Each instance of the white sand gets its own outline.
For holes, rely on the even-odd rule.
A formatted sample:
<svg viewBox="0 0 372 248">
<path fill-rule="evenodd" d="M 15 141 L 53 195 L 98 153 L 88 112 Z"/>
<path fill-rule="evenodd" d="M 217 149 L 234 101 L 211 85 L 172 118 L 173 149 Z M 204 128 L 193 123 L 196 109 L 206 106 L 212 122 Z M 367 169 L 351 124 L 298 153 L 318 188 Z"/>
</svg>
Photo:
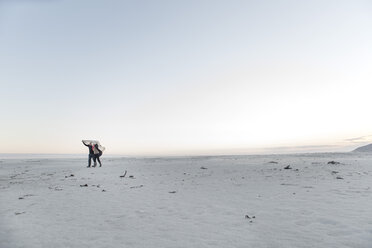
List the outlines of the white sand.
<svg viewBox="0 0 372 248">
<path fill-rule="evenodd" d="M 86 168 L 87 159 L 1 159 L 0 167 L 0 248 L 27 247 L 160 247 L 224 247 L 268 247 L 276 248 L 301 247 L 359 247 L 372 248 L 372 155 L 351 154 L 324 154 L 175 158 L 142 159 L 101 157 L 104 165 L 100 168 Z M 331 159 L 342 163 L 334 165 L 327 164 Z M 128 173 L 125 178 L 120 178 L 126 169 Z M 293 168 L 288 170 L 282 169 L 289 164 Z M 80 187 L 86 183 L 88 187 Z"/>
</svg>

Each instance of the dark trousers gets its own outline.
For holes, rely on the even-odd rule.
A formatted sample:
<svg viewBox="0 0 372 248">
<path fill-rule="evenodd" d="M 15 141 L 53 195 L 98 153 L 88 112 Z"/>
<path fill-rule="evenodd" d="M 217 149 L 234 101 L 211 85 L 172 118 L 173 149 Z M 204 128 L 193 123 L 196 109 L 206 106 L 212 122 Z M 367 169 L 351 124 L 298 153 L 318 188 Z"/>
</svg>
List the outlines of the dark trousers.
<svg viewBox="0 0 372 248">
<path fill-rule="evenodd" d="M 94 164 L 96 162 L 96 158 L 94 154 L 89 154 L 88 161 L 88 167 L 92 166 L 91 165 L 91 161 L 93 158 Z"/>
<path fill-rule="evenodd" d="M 102 156 L 102 152 L 99 152 L 99 154 L 95 154 L 93 159 L 95 163 L 97 159 L 99 163 L 101 167 L 102 165 L 100 159 L 101 154 Z"/>
<path fill-rule="evenodd" d="M 97 160 L 99 162 L 100 166 L 102 166 L 99 156 L 100 155 L 95 155 L 94 161 L 95 160 Z"/>
</svg>

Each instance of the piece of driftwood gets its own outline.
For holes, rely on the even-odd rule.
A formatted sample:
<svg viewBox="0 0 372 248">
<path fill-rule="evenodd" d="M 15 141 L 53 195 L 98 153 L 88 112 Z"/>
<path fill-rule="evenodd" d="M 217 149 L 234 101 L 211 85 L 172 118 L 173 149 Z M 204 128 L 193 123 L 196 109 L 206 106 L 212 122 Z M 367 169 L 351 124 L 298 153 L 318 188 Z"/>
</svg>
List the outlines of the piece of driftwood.
<svg viewBox="0 0 372 248">
<path fill-rule="evenodd" d="M 255 219 L 257 217 L 254 216 L 250 217 L 249 215 L 245 215 L 245 218 L 248 219 Z"/>
<path fill-rule="evenodd" d="M 330 161 L 326 164 L 331 164 L 336 165 L 340 164 L 340 162 L 334 161 Z"/>
<path fill-rule="evenodd" d="M 126 169 L 124 175 L 121 175 L 120 178 L 124 178 L 126 176 L 127 172 L 127 171 Z"/>
<path fill-rule="evenodd" d="M 137 185 L 139 186 L 135 186 L 129 187 L 132 189 L 137 188 L 141 188 L 145 186 L 143 185 Z"/>
</svg>

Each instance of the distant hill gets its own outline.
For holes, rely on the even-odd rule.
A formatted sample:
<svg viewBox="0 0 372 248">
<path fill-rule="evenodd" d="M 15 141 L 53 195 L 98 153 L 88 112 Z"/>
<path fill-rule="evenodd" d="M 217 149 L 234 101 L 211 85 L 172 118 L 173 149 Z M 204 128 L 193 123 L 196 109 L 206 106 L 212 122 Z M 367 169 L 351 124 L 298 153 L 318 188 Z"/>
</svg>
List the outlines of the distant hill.
<svg viewBox="0 0 372 248">
<path fill-rule="evenodd" d="M 359 147 L 352 151 L 355 152 L 367 152 L 372 153 L 372 144 L 370 144 L 363 146 Z"/>
</svg>

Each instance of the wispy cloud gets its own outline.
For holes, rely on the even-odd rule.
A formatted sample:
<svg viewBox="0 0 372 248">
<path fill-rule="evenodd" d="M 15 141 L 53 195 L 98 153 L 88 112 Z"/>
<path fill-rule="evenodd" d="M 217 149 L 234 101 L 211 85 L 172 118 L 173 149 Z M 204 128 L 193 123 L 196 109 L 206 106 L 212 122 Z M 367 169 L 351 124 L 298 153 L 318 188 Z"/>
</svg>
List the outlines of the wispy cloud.
<svg viewBox="0 0 372 248">
<path fill-rule="evenodd" d="M 353 143 L 359 143 L 368 142 L 372 140 L 372 135 L 366 135 L 364 136 L 356 137 L 343 140 L 346 142 Z"/>
<path fill-rule="evenodd" d="M 289 152 L 287 153 L 298 152 L 333 152 L 338 151 L 343 148 L 343 146 L 337 145 L 306 145 L 304 146 L 287 146 L 269 147 L 264 149 L 264 150 L 276 153 L 276 152 L 280 153 L 284 153 Z"/>
<path fill-rule="evenodd" d="M 26 3 L 49 3 L 58 1 L 60 0 L 0 0 L 0 4 L 5 3 L 9 4 Z"/>
</svg>

